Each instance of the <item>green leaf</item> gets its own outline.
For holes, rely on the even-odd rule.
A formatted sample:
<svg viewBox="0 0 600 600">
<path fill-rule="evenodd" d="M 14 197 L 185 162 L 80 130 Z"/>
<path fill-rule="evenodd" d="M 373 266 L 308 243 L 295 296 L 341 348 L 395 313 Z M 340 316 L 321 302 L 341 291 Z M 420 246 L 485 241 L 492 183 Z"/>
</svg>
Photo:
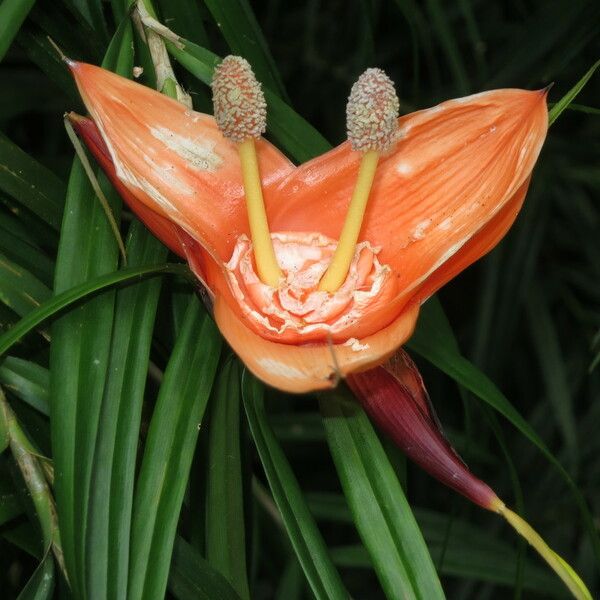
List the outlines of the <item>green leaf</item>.
<svg viewBox="0 0 600 600">
<path fill-rule="evenodd" d="M 567 109 L 572 102 L 584 87 L 600 65 L 600 58 L 592 66 L 574 86 L 569 91 L 562 99 L 555 103 L 555 104 L 549 112 L 548 119 L 549 125 L 551 125 L 555 122 L 565 109 Z"/>
<path fill-rule="evenodd" d="M 206 549 L 205 554 L 208 562 L 226 578 L 242 599 L 250 599 L 247 574 L 242 471 L 240 451 L 240 370 L 237 362 L 230 358 L 220 370 L 213 399 L 209 435 L 206 507 Z"/>
<path fill-rule="evenodd" d="M 128 599 L 163 600 L 166 589 L 171 555 L 180 511 L 193 457 L 196 441 L 215 375 L 221 346 L 221 339 L 215 325 L 202 309 L 199 301 L 192 296 L 183 326 L 165 372 L 150 425 L 135 495 L 131 531 L 131 545 Z"/>
<path fill-rule="evenodd" d="M 35 0 L 3 0 L 0 4 L 0 61 L 2 60 L 28 14 L 35 3 Z"/>
<path fill-rule="evenodd" d="M 52 448 L 56 471 L 55 490 L 65 561 L 73 594 L 77 597 L 86 597 L 90 590 L 87 574 L 88 560 L 87 536 L 89 503 L 95 450 L 110 353 L 115 305 L 115 292 L 110 291 L 94 298 L 54 322 L 52 328 L 52 342 L 50 351 Z M 55 293 L 61 293 L 74 287 L 87 287 L 91 279 L 114 272 L 117 268 L 118 250 L 114 235 L 102 207 L 96 198 L 79 159 L 74 159 L 69 182 L 56 267 Z M 120 212 L 120 200 L 103 175 L 100 182 L 110 204 L 111 211 L 119 218 Z M 121 31 L 116 33 L 132 53 L 131 40 Z M 109 49 L 108 57 L 113 61 L 116 57 Z M 114 68 L 118 65 L 105 63 L 103 67 Z"/>
<path fill-rule="evenodd" d="M 53 598 L 55 585 L 55 571 L 54 560 L 51 553 L 48 552 L 44 557 L 37 567 L 29 580 L 18 596 L 17 600 L 49 600 Z"/>
<path fill-rule="evenodd" d="M 200 3 L 195 0 L 158 0 L 158 4 L 162 17 L 162 22 L 166 24 L 174 31 L 178 34 L 201 46 L 206 46 L 210 43 L 203 22 L 203 16 Z"/>
<path fill-rule="evenodd" d="M 115 310 L 115 323 L 112 335 L 109 361 L 99 422 L 97 442 L 92 469 L 93 484 L 89 499 L 89 526 L 87 537 L 89 562 L 86 574 L 92 588 L 104 598 L 122 598 L 126 596 L 128 572 L 130 531 L 136 464 L 136 453 L 139 441 L 141 415 L 147 376 L 149 356 L 161 281 L 155 278 L 128 287 L 117 292 Z M 133 221 L 127 243 L 128 264 L 142 266 L 164 260 L 169 251 L 145 229 L 141 222 Z"/>
<path fill-rule="evenodd" d="M 349 597 L 332 562 L 326 545 L 307 506 L 297 481 L 286 458 L 273 433 L 268 422 L 264 406 L 264 388 L 260 382 L 245 372 L 243 378 L 242 389 L 244 406 L 251 432 L 276 504 L 279 510 L 292 545 L 313 593 L 318 600 L 345 600 Z"/>
<path fill-rule="evenodd" d="M 174 546 L 168 585 L 170 592 L 179 600 L 240 600 L 240 598 L 225 578 L 197 553 L 197 551 L 180 537 L 176 537 Z"/>
<path fill-rule="evenodd" d="M 265 87 L 264 92 L 268 107 L 267 125 L 268 133 L 274 137 L 281 147 L 299 162 L 304 162 L 330 149 L 330 144 L 305 120 L 269 88 Z M 220 60 L 217 55 L 182 38 L 183 50 L 171 42 L 166 44 L 170 54 L 185 68 L 201 81 L 207 85 L 211 83 L 214 69 Z"/>
<path fill-rule="evenodd" d="M 549 308 L 538 285 L 534 284 L 531 288 L 528 301 L 528 324 L 536 351 L 545 385 L 547 398 L 552 408 L 552 417 L 563 437 L 570 462 L 575 465 L 577 461 L 577 435 L 572 396 L 569 385 L 565 364 L 554 323 L 550 313 Z"/>
<path fill-rule="evenodd" d="M 21 504 L 19 494 L 14 487 L 14 482 L 7 468 L 7 460 L 0 464 L 1 469 L 0 474 L 0 526 L 3 526 L 10 521 L 24 512 L 24 508 Z M 8 429 L 4 420 L 1 421 L 0 428 L 3 424 L 8 435 Z"/>
<path fill-rule="evenodd" d="M 452 515 L 421 508 L 413 508 L 413 512 L 434 561 L 441 574 L 469 580 L 477 580 L 509 586 L 514 585 L 517 569 L 516 552 L 512 545 L 501 540 L 492 531 L 485 529 Z M 340 494 L 312 493 L 307 498 L 312 512 L 318 520 L 335 523 L 352 523 L 352 515 L 345 497 Z M 525 589 L 550 597 L 564 598 L 565 594 L 563 587 L 556 585 L 557 581 L 554 574 L 530 559 L 526 562 L 523 582 Z M 335 548 L 333 554 L 337 565 L 372 569 L 373 563 L 366 549 L 362 546 Z"/>
<path fill-rule="evenodd" d="M 284 87 L 276 66 L 250 4 L 247 0 L 202 0 L 211 13 L 215 22 L 228 44 L 233 54 L 241 55 L 249 61 L 258 79 L 282 98 L 287 99 Z"/>
<path fill-rule="evenodd" d="M 32 311 L 4 334 L 0 338 L 0 356 L 12 347 L 21 338 L 47 319 L 59 313 L 66 308 L 89 296 L 93 296 L 96 292 L 109 290 L 117 284 L 138 281 L 144 278 L 164 274 L 170 274 L 185 275 L 189 274 L 188 267 L 180 264 L 163 264 L 158 265 L 128 268 L 98 276 L 52 297 L 38 308 Z"/>
<path fill-rule="evenodd" d="M 66 189 L 64 184 L 56 175 L 36 161 L 8 139 L 4 134 L 0 133 L 0 189 L 12 197 L 23 206 L 27 208 L 56 230 L 60 227 Z"/>
<path fill-rule="evenodd" d="M 442 2 L 439 0 L 427 0 L 426 5 L 430 16 L 431 22 L 437 34 L 445 55 L 457 89 L 461 95 L 468 93 L 470 86 L 469 80 L 462 56 L 455 37 L 455 31 L 451 26 Z"/>
<path fill-rule="evenodd" d="M 556 469 L 571 490 L 589 534 L 595 554 L 600 560 L 600 541 L 585 501 L 569 474 L 539 436 L 490 379 L 460 354 L 456 340 L 438 300 L 434 297 L 422 307 L 417 327 L 407 346 L 422 356 L 476 396 L 485 402 L 501 414 L 531 442 L 535 445 Z"/>
<path fill-rule="evenodd" d="M 366 414 L 353 400 L 351 395 L 340 390 L 330 394 L 320 396 L 320 406 L 330 450 L 357 529 L 366 547 L 387 598 L 393 599 L 408 598 L 433 600 L 444 596 L 439 580 L 421 533 L 417 525 L 394 470 Z"/>
<path fill-rule="evenodd" d="M 20 358 L 8 356 L 0 364 L 0 382 L 7 390 L 43 414 L 49 416 L 49 406 L 48 402 L 49 388 L 49 374 L 48 370 L 35 363 Z"/>
<path fill-rule="evenodd" d="M 51 295 L 51 290 L 25 269 L 14 263 L 0 253 L 0 300 L 20 316 L 28 315 L 32 310 L 40 307 Z"/>
<path fill-rule="evenodd" d="M 40 248 L 34 239 L 34 236 L 22 230 L 24 228 L 19 219 L 0 212 L 0 252 L 10 260 L 29 272 L 47 286 L 52 286 L 54 267 L 54 263 Z"/>
<path fill-rule="evenodd" d="M 600 115 L 600 108 L 592 107 L 575 103 L 571 103 L 567 108 L 570 110 L 583 113 L 595 115 Z M 552 105 L 556 106 L 557 102 Z"/>
<path fill-rule="evenodd" d="M 134 60 L 133 45 L 133 30 L 130 18 L 125 18 L 120 24 L 115 33 L 107 49 L 103 62 L 103 67 L 107 68 L 124 77 L 131 77 L 132 73 Z"/>
</svg>

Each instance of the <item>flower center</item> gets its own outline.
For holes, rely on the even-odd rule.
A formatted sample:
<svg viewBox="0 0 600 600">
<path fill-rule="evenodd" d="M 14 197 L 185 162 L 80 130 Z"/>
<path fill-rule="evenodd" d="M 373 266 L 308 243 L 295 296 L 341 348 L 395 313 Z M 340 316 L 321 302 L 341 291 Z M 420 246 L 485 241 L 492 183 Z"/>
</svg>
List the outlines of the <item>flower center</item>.
<svg viewBox="0 0 600 600">
<path fill-rule="evenodd" d="M 391 271 L 388 266 L 380 264 L 377 258 L 378 249 L 367 242 L 357 243 L 346 279 L 334 293 L 319 290 L 319 282 L 327 268 L 336 249 L 337 241 L 318 233 L 301 233 L 279 232 L 271 234 L 274 251 L 284 277 L 278 287 L 273 287 L 262 282 L 256 270 L 252 243 L 246 235 L 239 236 L 230 261 L 226 265 L 230 287 L 250 325 L 263 335 L 284 343 L 309 343 L 329 339 L 336 343 L 349 340 L 359 331 L 359 321 L 372 304 L 379 304 L 383 297 L 388 297 L 391 293 L 390 277 Z"/>
<path fill-rule="evenodd" d="M 249 230 L 252 241 L 256 270 L 261 282 L 267 287 L 277 288 L 285 274 L 274 249 L 263 198 L 255 140 L 260 138 L 266 128 L 266 102 L 261 88 L 248 62 L 240 56 L 228 56 L 216 67 L 212 83 L 215 119 L 224 136 L 237 145 L 243 178 Z M 369 196 L 380 155 L 390 149 L 395 144 L 399 103 L 392 82 L 382 70 L 371 68 L 362 74 L 352 88 L 347 107 L 347 124 L 349 140 L 354 150 L 363 153 L 355 186 L 338 242 L 326 268 L 320 272 L 319 290 L 335 295 L 350 276 L 350 268 L 359 248 L 357 244 Z"/>
</svg>

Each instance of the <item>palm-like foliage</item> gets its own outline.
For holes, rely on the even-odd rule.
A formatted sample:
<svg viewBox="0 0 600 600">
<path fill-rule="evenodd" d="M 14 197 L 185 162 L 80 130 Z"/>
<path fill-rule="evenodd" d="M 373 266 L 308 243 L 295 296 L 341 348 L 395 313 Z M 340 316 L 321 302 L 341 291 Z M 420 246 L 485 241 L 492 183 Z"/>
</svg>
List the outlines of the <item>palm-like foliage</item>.
<svg viewBox="0 0 600 600">
<path fill-rule="evenodd" d="M 111 226 L 62 127 L 62 112 L 82 108 L 72 81 L 47 35 L 67 54 L 132 76 L 134 65 L 144 67 L 143 82 L 155 86 L 153 64 L 138 28 L 132 27 L 128 0 L 1 0 L 0 17 L 0 384 L 6 395 L 0 401 L 0 511 L 0 570 L 5 597 L 129 598 L 347 598 L 407 597 L 450 598 L 565 597 L 560 583 L 493 516 L 483 514 L 405 462 L 342 391 L 330 396 L 293 398 L 265 389 L 248 375 L 223 344 L 183 266 L 168 264 L 168 251 L 125 211 L 104 177 L 98 178 L 126 241 L 127 266 L 123 265 Z M 409 348 L 419 359 L 437 409 L 454 443 L 472 467 L 506 499 L 515 502 L 560 553 L 569 557 L 593 590 L 598 590 L 600 482 L 598 333 L 600 329 L 598 171 L 598 83 L 593 80 L 551 129 L 526 206 L 513 232 L 497 250 L 428 303 Z M 404 111 L 427 106 L 446 98 L 493 87 L 540 87 L 556 81 L 550 100 L 562 98 L 597 60 L 599 7 L 587 1 L 423 2 L 269 2 L 250 4 L 243 0 L 158 0 L 154 7 L 159 19 L 189 42 L 183 49 L 168 43 L 176 74 L 199 110 L 211 110 L 207 85 L 218 57 L 231 52 L 245 55 L 266 87 L 272 139 L 297 162 L 314 156 L 342 138 L 344 100 L 351 83 L 366 66 L 383 66 L 397 82 Z M 69 583 L 64 581 L 61 547 Z"/>
</svg>

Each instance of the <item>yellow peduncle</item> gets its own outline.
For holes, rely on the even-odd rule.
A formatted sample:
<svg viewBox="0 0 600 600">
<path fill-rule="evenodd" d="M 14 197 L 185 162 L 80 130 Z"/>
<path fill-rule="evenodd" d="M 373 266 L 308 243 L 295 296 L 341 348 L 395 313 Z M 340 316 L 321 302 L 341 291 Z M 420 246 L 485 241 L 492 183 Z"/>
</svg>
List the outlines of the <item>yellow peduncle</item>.
<svg viewBox="0 0 600 600">
<path fill-rule="evenodd" d="M 241 165 L 249 225 L 257 271 L 262 282 L 273 287 L 278 287 L 282 274 L 277 262 L 269 230 L 262 192 L 261 181 L 254 139 L 259 139 L 266 129 L 266 104 L 260 84 L 256 79 L 248 62 L 240 56 L 228 56 L 216 67 L 212 83 L 214 110 L 216 122 L 225 137 L 237 145 Z"/>
<path fill-rule="evenodd" d="M 379 153 L 375 150 L 369 150 L 364 154 L 360 163 L 357 179 L 342 231 L 332 260 L 319 284 L 319 290 L 333 293 L 343 284 L 353 259 L 364 216 L 379 158 Z"/>
<path fill-rule="evenodd" d="M 592 596 L 585 584 L 573 569 L 566 561 L 550 548 L 537 532 L 521 517 L 508 508 L 500 499 L 496 498 L 491 504 L 489 509 L 501 515 L 539 554 L 560 578 L 565 584 L 573 595 L 578 600 L 592 600 Z"/>
<path fill-rule="evenodd" d="M 381 69 L 372 68 L 366 70 L 353 85 L 347 104 L 347 124 L 348 138 L 354 151 L 363 152 L 353 193 L 337 247 L 331 262 L 319 284 L 319 290 L 334 293 L 345 282 L 354 255 L 380 155 L 388 150 L 394 145 L 396 138 L 399 101 L 396 95 L 393 83 Z"/>
<path fill-rule="evenodd" d="M 242 170 L 248 219 L 257 271 L 262 282 L 273 287 L 278 287 L 282 273 L 278 265 L 271 238 L 264 204 L 254 138 L 248 138 L 238 145 L 238 149 Z"/>
</svg>

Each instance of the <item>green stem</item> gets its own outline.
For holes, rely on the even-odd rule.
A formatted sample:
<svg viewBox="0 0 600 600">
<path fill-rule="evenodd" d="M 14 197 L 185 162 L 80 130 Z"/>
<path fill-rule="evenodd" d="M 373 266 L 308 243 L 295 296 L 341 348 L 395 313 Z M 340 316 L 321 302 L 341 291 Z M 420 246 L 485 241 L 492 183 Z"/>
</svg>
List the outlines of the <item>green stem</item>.
<svg viewBox="0 0 600 600">
<path fill-rule="evenodd" d="M 31 443 L 20 426 L 14 413 L 9 405 L 3 392 L 0 387 L 0 429 L 6 432 L 11 451 L 22 475 L 36 511 L 42 532 L 45 552 L 51 549 L 63 574 L 67 578 L 60 538 L 57 515 L 54 500 L 49 486 L 45 477 L 43 468 Z"/>
<path fill-rule="evenodd" d="M 175 76 L 165 44 L 161 36 L 147 26 L 147 22 L 152 21 L 156 21 L 157 16 L 153 6 L 151 0 L 138 0 L 136 7 L 140 22 L 143 28 L 150 53 L 151 59 L 154 65 L 156 75 L 157 89 L 166 95 L 177 100 L 183 104 L 188 108 L 192 108 L 191 98 L 180 86 Z"/>
</svg>

